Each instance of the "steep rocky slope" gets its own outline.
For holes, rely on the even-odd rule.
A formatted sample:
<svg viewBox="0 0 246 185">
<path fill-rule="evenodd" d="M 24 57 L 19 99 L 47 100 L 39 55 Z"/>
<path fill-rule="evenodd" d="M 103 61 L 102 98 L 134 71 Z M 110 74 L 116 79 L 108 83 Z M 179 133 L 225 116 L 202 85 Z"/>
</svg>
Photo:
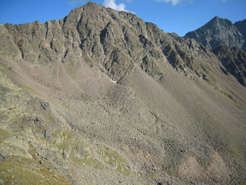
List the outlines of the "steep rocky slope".
<svg viewBox="0 0 246 185">
<path fill-rule="evenodd" d="M 246 84 L 246 53 L 238 48 L 234 47 L 233 48 L 229 48 L 225 46 L 220 46 L 212 50 L 219 58 L 226 69 L 229 72 L 238 79 L 238 80 L 241 84 L 245 86 Z M 226 74 L 226 71 L 225 72 Z"/>
<path fill-rule="evenodd" d="M 213 49 L 219 46 L 220 45 L 224 45 L 230 47 L 236 47 L 245 49 L 245 40 L 246 40 L 243 33 L 238 28 L 240 23 L 234 25 L 231 21 L 227 19 L 223 19 L 216 16 L 211 20 L 203 26 L 194 31 L 189 32 L 184 36 L 187 38 L 193 38 L 198 42 L 209 48 Z"/>
<path fill-rule="evenodd" d="M 116 11 L 91 2 L 86 5 L 73 10 L 65 18 L 44 23 L 37 22 L 19 25 L 0 25 L 0 96 L 0 133 L 0 183 L 9 184 L 153 184 L 245 184 L 246 157 L 245 130 L 246 90 L 227 70 L 215 54 L 193 39 L 174 38 L 160 30 L 155 24 L 145 22 L 131 13 Z"/>
<path fill-rule="evenodd" d="M 246 24 L 245 20 L 243 21 L 239 21 L 234 24 L 231 23 L 231 21 L 217 17 L 215 17 L 205 25 L 198 29 L 190 32 L 185 35 L 185 38 L 192 38 L 206 47 L 212 49 L 212 52 L 221 60 L 222 64 L 226 69 L 225 74 L 227 71 L 230 73 L 243 85 L 245 86 L 245 80 L 246 76 L 244 71 L 245 69 L 245 51 L 244 53 L 245 48 L 246 40 L 245 42 L 246 34 Z"/>
<path fill-rule="evenodd" d="M 244 37 L 245 39 L 246 37 L 246 19 L 243 19 L 245 20 L 235 22 L 235 24 L 234 24 L 240 32 Z M 243 50 L 246 51 L 246 41 L 245 41 L 243 46 L 242 47 Z"/>
</svg>

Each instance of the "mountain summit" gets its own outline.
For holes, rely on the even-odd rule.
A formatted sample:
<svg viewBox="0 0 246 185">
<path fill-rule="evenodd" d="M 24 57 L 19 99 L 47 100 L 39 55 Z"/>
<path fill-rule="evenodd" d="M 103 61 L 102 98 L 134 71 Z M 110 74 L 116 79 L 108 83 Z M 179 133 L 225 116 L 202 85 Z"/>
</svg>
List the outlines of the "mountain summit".
<svg viewBox="0 0 246 185">
<path fill-rule="evenodd" d="M 189 32 L 184 36 L 187 38 L 194 38 L 197 42 L 201 43 L 205 46 L 213 49 L 220 45 L 224 45 L 230 47 L 235 47 L 242 48 L 245 42 L 245 39 L 241 32 L 237 28 L 232 22 L 227 19 L 223 19 L 216 16 L 206 24 L 200 28 L 194 31 Z"/>
<path fill-rule="evenodd" d="M 221 61 L 223 66 L 234 76 L 235 76 L 240 83 L 245 86 L 246 82 L 246 78 L 245 73 L 246 75 L 245 67 L 246 63 L 245 52 L 237 49 L 235 47 L 245 50 L 246 38 L 246 20 L 242 21 L 239 21 L 234 24 L 227 19 L 223 19 L 216 16 L 216 17 L 200 28 L 194 31 L 190 32 L 185 35 L 185 38 L 193 38 L 198 42 L 209 48 L 213 49 L 212 51 L 216 54 Z"/>
<path fill-rule="evenodd" d="M 74 9 L 65 17 L 60 20 L 52 20 L 42 24 L 38 21 L 19 25 L 5 24 L 0 26 L 0 184 L 203 184 L 245 184 L 246 158 L 246 125 L 246 88 L 235 78 L 237 71 L 244 75 L 243 70 L 236 70 L 239 61 L 231 60 L 235 70 L 230 70 L 224 59 L 232 56 L 237 51 L 237 57 L 245 57 L 245 53 L 237 50 L 228 50 L 232 53 L 228 56 L 223 53 L 210 49 L 190 38 L 173 37 L 159 29 L 155 24 L 145 22 L 130 12 L 119 12 L 91 2 L 84 6 Z"/>
</svg>

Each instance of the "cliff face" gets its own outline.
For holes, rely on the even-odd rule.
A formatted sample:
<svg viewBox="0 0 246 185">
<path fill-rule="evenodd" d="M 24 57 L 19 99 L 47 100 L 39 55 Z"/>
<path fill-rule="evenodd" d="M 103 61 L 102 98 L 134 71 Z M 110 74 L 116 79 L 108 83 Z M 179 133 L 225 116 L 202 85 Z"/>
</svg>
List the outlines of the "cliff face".
<svg viewBox="0 0 246 185">
<path fill-rule="evenodd" d="M 19 25 L 0 25 L 0 93 L 1 97 L 0 108 L 0 129 L 1 135 L 0 142 L 0 183 L 29 184 L 33 183 L 44 184 L 156 184 L 190 184 L 239 184 L 246 178 L 244 173 L 246 164 L 245 125 L 246 92 L 243 86 L 239 84 L 231 74 L 235 74 L 222 62 L 223 58 L 215 51 L 211 51 L 193 39 L 175 38 L 162 31 L 153 23 L 146 23 L 132 13 L 114 11 L 91 2 L 86 5 L 73 10 L 65 18 L 44 23 L 37 22 Z"/>
<path fill-rule="evenodd" d="M 245 19 L 241 21 L 239 21 L 234 24 L 240 32 L 244 37 L 245 39 L 246 37 L 246 19 Z M 243 46 L 242 47 L 243 50 L 246 51 L 246 41 L 245 41 Z"/>
<path fill-rule="evenodd" d="M 241 84 L 245 86 L 246 84 L 246 53 L 238 48 L 234 47 L 233 48 L 229 48 L 225 46 L 221 46 L 212 50 L 218 57 L 221 61 L 223 65 L 226 69 L 229 72 L 238 79 L 238 80 Z"/>
<path fill-rule="evenodd" d="M 236 23 L 235 25 L 230 21 L 228 19 L 224 19 L 217 17 L 215 17 L 206 24 L 200 28 L 194 31 L 189 32 L 184 36 L 187 38 L 193 38 L 198 42 L 209 48 L 213 49 L 221 45 L 224 45 L 230 47 L 234 47 L 243 48 L 245 42 L 245 38 L 242 32 L 237 28 Z"/>
</svg>

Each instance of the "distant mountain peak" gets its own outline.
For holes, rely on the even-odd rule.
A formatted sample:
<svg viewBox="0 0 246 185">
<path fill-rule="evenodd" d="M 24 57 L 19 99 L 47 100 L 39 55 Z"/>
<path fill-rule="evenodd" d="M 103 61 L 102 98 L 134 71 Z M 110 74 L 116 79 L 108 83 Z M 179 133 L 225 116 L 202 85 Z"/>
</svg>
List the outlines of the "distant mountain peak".
<svg viewBox="0 0 246 185">
<path fill-rule="evenodd" d="M 216 16 L 212 19 L 210 19 L 212 20 L 208 22 L 208 24 L 210 23 L 214 23 L 230 26 L 234 24 L 229 20 L 225 18 L 221 18 L 217 16 Z"/>
<path fill-rule="evenodd" d="M 233 23 L 229 20 L 225 18 L 221 18 L 217 16 L 215 16 L 215 17 L 211 19 L 211 20 L 201 27 L 194 31 L 198 31 L 198 32 L 202 29 L 207 29 L 212 31 L 220 29 L 226 29 L 232 27 L 234 27 Z"/>
<path fill-rule="evenodd" d="M 219 17 L 220 16 L 216 16 L 209 21 L 210 22 L 217 22 L 221 20 L 225 20 L 224 19 Z"/>
<path fill-rule="evenodd" d="M 225 18 L 222 18 L 218 16 L 215 16 L 215 17 L 210 20 L 213 21 L 231 21 Z"/>
<path fill-rule="evenodd" d="M 184 36 L 187 38 L 193 38 L 198 42 L 211 49 L 218 47 L 220 45 L 224 45 L 229 47 L 233 47 L 235 46 L 241 48 L 243 47 L 245 41 L 244 37 L 234 24 L 229 20 L 224 18 L 221 18 L 217 16 L 216 16 L 203 26 L 194 31 L 189 32 Z"/>
</svg>

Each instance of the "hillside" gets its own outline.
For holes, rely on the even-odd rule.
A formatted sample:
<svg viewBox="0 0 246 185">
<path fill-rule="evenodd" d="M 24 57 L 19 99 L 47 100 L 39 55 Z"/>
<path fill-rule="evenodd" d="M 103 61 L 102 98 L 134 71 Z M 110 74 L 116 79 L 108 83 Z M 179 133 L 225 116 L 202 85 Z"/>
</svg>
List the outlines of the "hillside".
<svg viewBox="0 0 246 185">
<path fill-rule="evenodd" d="M 246 90 L 223 64 L 221 57 L 217 57 L 212 51 L 193 39 L 185 38 L 175 38 L 159 29 L 155 24 L 145 22 L 132 13 L 120 12 L 90 2 L 84 6 L 74 9 L 64 19 L 49 21 L 43 24 L 38 21 L 31 23 L 16 25 L 8 24 L 0 25 L 0 173 L 0 183 L 5 184 L 199 184 L 246 184 L 246 179 L 246 121 Z"/>
</svg>

